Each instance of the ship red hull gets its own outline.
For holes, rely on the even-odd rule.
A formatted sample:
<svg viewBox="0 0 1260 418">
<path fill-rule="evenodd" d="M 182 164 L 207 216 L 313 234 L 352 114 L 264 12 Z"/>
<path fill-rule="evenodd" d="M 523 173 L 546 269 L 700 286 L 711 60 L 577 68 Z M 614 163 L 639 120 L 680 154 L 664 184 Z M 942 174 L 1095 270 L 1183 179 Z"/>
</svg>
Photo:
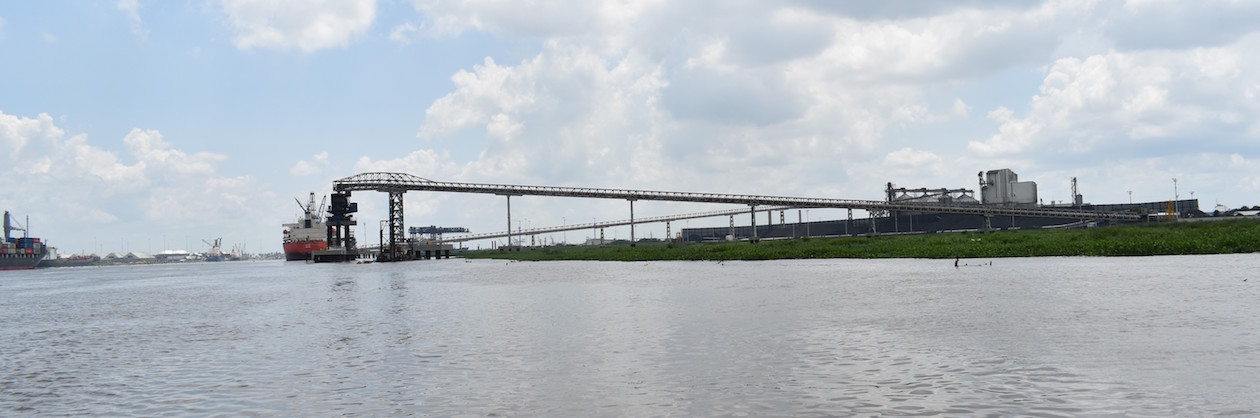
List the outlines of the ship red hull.
<svg viewBox="0 0 1260 418">
<path fill-rule="evenodd" d="M 327 248 L 327 243 L 323 241 L 300 241 L 298 242 L 284 243 L 283 246 L 287 261 L 304 260 L 310 260 L 312 252 L 326 250 Z"/>
</svg>

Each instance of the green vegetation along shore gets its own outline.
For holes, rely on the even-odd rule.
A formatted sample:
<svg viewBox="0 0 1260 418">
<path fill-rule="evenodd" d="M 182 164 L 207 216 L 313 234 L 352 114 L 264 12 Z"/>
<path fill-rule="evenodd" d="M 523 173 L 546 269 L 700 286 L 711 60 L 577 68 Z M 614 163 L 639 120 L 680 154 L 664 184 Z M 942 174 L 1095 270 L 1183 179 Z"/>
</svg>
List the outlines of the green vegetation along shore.
<svg viewBox="0 0 1260 418">
<path fill-rule="evenodd" d="M 574 246 L 527 248 L 517 251 L 486 250 L 463 253 L 464 258 L 492 258 L 528 261 L 565 260 L 642 261 L 653 260 L 753 260 L 831 258 L 983 258 L 1049 256 L 1129 256 L 1246 253 L 1260 252 L 1260 219 L 1140 224 L 1069 230 L 1045 229 L 1009 231 L 870 236 L 835 238 L 809 238 L 785 240 L 767 240 L 753 245 L 746 242 L 728 243 L 643 244 L 633 247 L 627 244 L 598 247 Z"/>
</svg>

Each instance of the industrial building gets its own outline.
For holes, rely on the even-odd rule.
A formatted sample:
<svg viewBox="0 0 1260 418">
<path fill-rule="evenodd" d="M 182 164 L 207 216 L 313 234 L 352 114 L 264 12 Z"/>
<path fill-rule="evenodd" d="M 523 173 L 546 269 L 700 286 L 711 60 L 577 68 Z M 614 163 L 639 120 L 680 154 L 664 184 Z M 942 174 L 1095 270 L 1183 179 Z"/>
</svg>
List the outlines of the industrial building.
<svg viewBox="0 0 1260 418">
<path fill-rule="evenodd" d="M 979 174 L 982 200 L 982 204 L 989 205 L 1024 207 L 1034 207 L 1038 204 L 1037 193 L 1037 186 L 1035 182 L 1020 182 L 1016 173 L 1009 169 L 998 169 Z"/>
<path fill-rule="evenodd" d="M 704 242 L 748 239 L 754 237 L 765 239 L 811 237 L 832 237 L 877 234 L 929 233 L 953 231 L 978 231 L 1000 229 L 1015 229 L 1092 226 L 1099 224 L 1091 219 L 1032 216 L 982 216 L 969 214 L 903 211 L 873 212 L 866 218 L 853 218 L 851 209 L 846 219 L 810 222 L 803 222 L 789 223 L 787 211 L 779 211 L 777 225 L 774 214 L 766 211 L 765 224 L 751 225 L 735 226 L 736 217 L 732 217 L 728 227 L 684 228 L 681 234 L 682 240 L 690 242 Z M 1076 179 L 1072 179 L 1072 203 L 1041 205 L 1036 182 L 1019 180 L 1017 174 L 1008 168 L 979 172 L 980 201 L 976 199 L 974 190 L 962 188 L 897 188 L 891 182 L 886 185 L 885 194 L 887 202 L 902 204 L 991 206 L 1025 208 L 1050 207 L 1067 207 L 1087 211 L 1139 213 L 1154 217 L 1193 217 L 1205 215 L 1199 208 L 1197 199 L 1123 204 L 1086 204 L 1076 188 Z"/>
</svg>

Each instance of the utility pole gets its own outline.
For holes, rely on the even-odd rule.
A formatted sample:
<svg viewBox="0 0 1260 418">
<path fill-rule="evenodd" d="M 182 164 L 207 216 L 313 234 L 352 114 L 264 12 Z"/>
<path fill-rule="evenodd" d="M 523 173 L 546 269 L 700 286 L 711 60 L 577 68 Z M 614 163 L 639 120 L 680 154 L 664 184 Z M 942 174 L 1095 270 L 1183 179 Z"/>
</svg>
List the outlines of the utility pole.
<svg viewBox="0 0 1260 418">
<path fill-rule="evenodd" d="M 1173 177 L 1172 180 L 1174 184 L 1174 201 L 1179 200 L 1178 185 L 1178 179 L 1175 177 Z"/>
<path fill-rule="evenodd" d="M 507 245 L 507 250 L 511 251 L 512 242 L 511 225 L 512 221 L 511 219 L 510 194 L 506 195 L 507 209 L 506 211 L 507 215 L 507 239 L 506 237 Z"/>
<path fill-rule="evenodd" d="M 1174 184 L 1174 195 L 1173 210 L 1174 216 L 1176 216 L 1175 214 L 1179 213 L 1179 208 L 1177 202 L 1179 200 L 1178 185 L 1178 179 L 1175 177 L 1173 177 L 1172 180 Z"/>
</svg>

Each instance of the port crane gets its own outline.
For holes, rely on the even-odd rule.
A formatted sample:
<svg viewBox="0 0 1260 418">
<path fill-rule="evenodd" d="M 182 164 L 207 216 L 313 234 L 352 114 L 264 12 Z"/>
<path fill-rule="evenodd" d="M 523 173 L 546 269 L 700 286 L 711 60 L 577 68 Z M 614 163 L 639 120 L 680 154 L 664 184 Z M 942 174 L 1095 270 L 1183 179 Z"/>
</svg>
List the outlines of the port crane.
<svg viewBox="0 0 1260 418">
<path fill-rule="evenodd" d="M 422 235 L 428 235 L 428 239 L 431 241 L 439 241 L 442 239 L 442 235 L 448 233 L 467 233 L 471 231 L 464 227 L 441 227 L 430 225 L 432 226 L 420 227 L 409 227 L 409 234 L 414 241 Z"/>
</svg>

